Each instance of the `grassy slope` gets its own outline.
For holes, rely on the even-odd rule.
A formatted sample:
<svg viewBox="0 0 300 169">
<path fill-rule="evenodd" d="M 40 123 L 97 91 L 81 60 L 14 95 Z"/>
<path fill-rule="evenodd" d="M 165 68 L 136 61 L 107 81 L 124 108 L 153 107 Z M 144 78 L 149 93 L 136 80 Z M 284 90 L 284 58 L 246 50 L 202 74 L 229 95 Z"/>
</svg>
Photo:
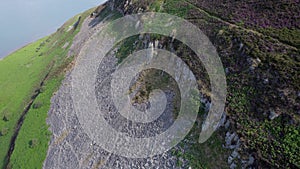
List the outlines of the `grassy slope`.
<svg viewBox="0 0 300 169">
<path fill-rule="evenodd" d="M 48 148 L 48 144 L 51 133 L 48 129 L 45 119 L 47 118 L 47 113 L 49 109 L 50 104 L 50 99 L 53 93 L 53 92 L 57 90 L 62 78 L 57 77 L 48 81 L 45 85 L 45 91 L 39 95 L 35 102 L 40 102 L 44 105 L 37 109 L 31 109 L 26 116 L 26 119 L 19 134 L 17 139 L 15 148 L 10 161 L 10 165 L 14 168 L 41 168 L 44 160 L 45 160 L 46 154 Z"/>
<path fill-rule="evenodd" d="M 0 146 L 1 144 L 0 159 L 1 159 L 0 164 L 2 166 L 4 158 L 8 149 L 10 140 L 16 123 L 23 109 L 33 93 L 36 87 L 44 76 L 48 68 L 51 58 L 43 56 L 38 56 L 39 54 L 35 52 L 39 45 L 47 38 L 44 38 L 21 49 L 0 61 L 0 89 L 1 93 L 0 98 L 1 102 L 0 109 L 1 110 L 0 117 L 0 128 L 2 131 L 2 136 L 0 136 Z M 8 121 L 3 120 L 4 116 Z M 7 133 L 3 132 L 8 129 Z"/>
<path fill-rule="evenodd" d="M 72 60 L 72 57 L 66 58 L 67 53 L 73 38 L 78 32 L 80 27 L 73 31 L 66 31 L 73 23 L 77 21 L 78 15 L 67 22 L 54 34 L 29 45 L 17 51 L 4 59 L 0 63 L 0 89 L 1 93 L 0 98 L 0 129 L 4 129 L 8 128 L 8 132 L 5 136 L 0 136 L 0 166 L 4 166 L 5 156 L 8 150 L 10 140 L 14 130 L 17 120 L 36 89 L 40 88 L 39 84 L 48 72 L 49 75 L 41 89 L 42 91 L 35 100 L 33 105 L 39 105 L 38 108 L 31 107 L 26 116 L 22 127 L 17 138 L 15 148 L 10 161 L 10 167 L 15 168 L 41 168 L 46 155 L 51 134 L 48 130 L 48 126 L 46 122 L 47 113 L 50 106 L 50 100 L 53 94 L 59 87 L 64 75 L 66 69 Z M 80 15 L 84 18 L 88 16 L 91 10 Z M 70 43 L 65 49 L 61 48 L 68 42 Z M 2 120 L 3 116 L 8 117 L 8 121 Z M 42 47 L 39 46 L 42 42 Z M 39 47 L 40 49 L 36 52 Z"/>
</svg>

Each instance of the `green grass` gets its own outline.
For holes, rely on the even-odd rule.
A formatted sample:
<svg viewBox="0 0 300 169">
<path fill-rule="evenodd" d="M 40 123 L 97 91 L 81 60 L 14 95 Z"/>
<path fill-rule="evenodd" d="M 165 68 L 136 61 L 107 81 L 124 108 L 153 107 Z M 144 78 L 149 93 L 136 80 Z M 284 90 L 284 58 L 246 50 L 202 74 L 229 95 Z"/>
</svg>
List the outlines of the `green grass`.
<svg viewBox="0 0 300 169">
<path fill-rule="evenodd" d="M 184 17 L 183 18 L 187 16 L 189 12 L 193 7 L 189 4 L 185 3 L 184 1 L 178 0 L 166 0 L 163 5 L 162 8 L 163 8 L 162 12 L 165 12 L 169 14 L 175 15 L 180 17 Z"/>
<path fill-rule="evenodd" d="M 230 150 L 223 148 L 222 145 L 224 143 L 222 135 L 222 131 L 216 131 L 206 142 L 201 144 L 198 142 L 200 130 L 199 125 L 195 124 L 191 131 L 190 132 L 186 137 L 179 145 L 180 149 L 184 149 L 185 150 L 184 154 L 181 150 L 177 149 L 178 150 L 172 149 L 172 154 L 176 156 L 185 160 L 188 160 L 188 165 L 192 167 L 193 169 L 222 168 L 226 168 L 227 166 L 227 159 L 230 154 Z M 181 166 L 182 165 L 182 161 L 178 160 L 177 162 L 177 166 Z"/>
<path fill-rule="evenodd" d="M 34 91 L 41 81 L 49 68 L 49 65 L 52 58 L 43 56 L 38 56 L 40 52 L 36 52 L 36 50 L 40 45 L 43 42 L 48 38 L 46 37 L 19 50 L 7 57 L 0 61 L 0 92 L 1 90 L 0 99 L 0 129 L 7 128 L 9 132 L 5 135 L 0 136 L 0 166 L 3 166 L 4 159 L 9 147 L 10 140 L 14 130 L 14 126 L 15 126 L 19 117 Z M 44 51 L 45 49 L 43 46 L 39 51 Z M 4 114 L 7 119 L 3 120 Z"/>
<path fill-rule="evenodd" d="M 45 120 L 47 117 L 47 113 L 49 109 L 51 103 L 50 102 L 51 97 L 54 91 L 56 91 L 61 83 L 61 78 L 56 78 L 49 81 L 45 84 L 45 91 L 36 98 L 35 103 L 38 102 L 42 103 L 41 107 L 34 109 L 30 109 L 26 116 L 26 119 L 19 133 L 18 137 L 14 151 L 11 157 L 10 164 L 12 168 L 26 168 L 30 169 L 37 168 L 42 168 L 43 161 L 46 157 L 46 153 L 48 149 L 48 142 L 52 133 L 49 131 Z M 34 140 L 35 144 L 32 143 Z"/>
<path fill-rule="evenodd" d="M 160 12 L 162 7 L 162 4 L 165 2 L 162 0 L 158 0 L 154 1 L 151 5 L 150 3 L 150 9 L 151 11 Z"/>
<path fill-rule="evenodd" d="M 74 31 L 67 32 L 68 28 L 76 22 L 79 14 L 68 21 L 55 33 L 49 36 L 39 40 L 13 53 L 0 61 L 0 130 L 8 132 L 0 136 L 0 166 L 4 167 L 6 163 L 5 157 L 9 147 L 10 140 L 17 122 L 23 110 L 28 104 L 37 89 L 42 91 L 35 100 L 34 103 L 26 115 L 24 122 L 15 143 L 15 147 L 11 157 L 9 166 L 12 168 L 41 168 L 46 155 L 51 134 L 46 123 L 47 113 L 50 106 L 50 100 L 53 94 L 59 87 L 70 62 L 73 60 L 73 56 L 67 58 L 67 53 L 74 37 L 79 31 L 83 20 L 90 14 L 93 9 L 91 9 L 81 15 L 82 19 L 78 28 Z M 43 86 L 39 86 L 47 74 L 50 74 L 45 81 Z M 66 49 L 61 48 L 68 42 L 70 43 Z"/>
</svg>

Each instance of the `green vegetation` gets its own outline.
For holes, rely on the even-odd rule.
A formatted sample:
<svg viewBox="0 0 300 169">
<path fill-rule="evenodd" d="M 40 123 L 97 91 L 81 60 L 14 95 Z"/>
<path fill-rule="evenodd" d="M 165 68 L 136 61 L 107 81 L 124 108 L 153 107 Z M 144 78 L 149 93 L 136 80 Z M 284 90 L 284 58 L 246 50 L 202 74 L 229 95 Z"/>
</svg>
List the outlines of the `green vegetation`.
<svg viewBox="0 0 300 169">
<path fill-rule="evenodd" d="M 222 148 L 222 146 L 224 143 L 222 133 L 224 133 L 220 130 L 215 132 L 206 142 L 201 144 L 198 142 L 199 138 L 199 134 L 201 130 L 201 125 L 196 122 L 189 134 L 186 137 L 179 145 L 179 149 L 172 149 L 172 154 L 176 155 L 179 159 L 177 165 L 180 166 L 183 164 L 183 160 L 188 160 L 188 165 L 194 169 L 221 168 L 227 168 L 227 159 L 230 154 L 230 150 Z M 199 116 L 203 115 L 204 113 L 203 109 L 199 112 Z"/>
<path fill-rule="evenodd" d="M 29 144 L 31 148 L 33 148 L 38 145 L 38 140 L 37 139 L 33 139 L 29 141 Z"/>
<path fill-rule="evenodd" d="M 228 78 L 235 82 L 230 85 L 228 98 L 228 107 L 232 117 L 235 119 L 239 135 L 241 135 L 245 144 L 243 145 L 245 149 L 251 152 L 257 152 L 259 159 L 271 166 L 274 166 L 278 168 L 299 168 L 300 164 L 299 148 L 300 142 L 300 127 L 291 123 L 291 117 L 287 111 L 282 113 L 281 115 L 273 120 L 269 120 L 265 115 L 252 112 L 253 108 L 251 103 L 259 97 L 258 92 L 251 87 L 238 85 L 238 80 L 232 80 L 240 77 L 236 75 L 234 76 L 229 76 Z"/>
<path fill-rule="evenodd" d="M 8 128 L 2 128 L 1 131 L 0 135 L 3 136 L 7 135 L 8 131 Z"/>
<path fill-rule="evenodd" d="M 123 60 L 132 53 L 133 53 L 136 48 L 137 47 L 133 47 L 135 46 L 133 45 L 138 38 L 137 34 L 136 36 L 133 36 L 126 39 L 119 43 L 119 47 L 117 53 L 116 52 L 116 56 L 118 59 L 118 63 L 122 63 Z"/>
<path fill-rule="evenodd" d="M 164 0 L 156 0 L 151 4 L 150 5 L 150 9 L 151 11 L 160 12 L 163 4 Z"/>
<path fill-rule="evenodd" d="M 31 99 L 33 95 L 38 94 L 34 101 L 31 108 L 27 113 L 21 129 L 15 143 L 15 147 L 11 157 L 9 167 L 14 168 L 41 168 L 46 155 L 51 134 L 46 123 L 47 113 L 50 106 L 50 100 L 54 92 L 58 90 L 65 73 L 74 57 L 66 58 L 69 46 L 64 49 L 63 46 L 67 43 L 72 41 L 74 37 L 79 31 L 81 24 L 83 20 L 81 20 L 80 25 L 76 30 L 67 31 L 78 19 L 79 15 L 66 22 L 57 32 L 52 35 L 39 40 L 13 53 L 0 61 L 0 89 L 1 93 L 0 98 L 0 128 L 1 132 L 0 141 L 1 148 L 0 153 L 0 166 L 5 166 L 7 162 L 5 157 L 8 150 L 10 141 L 14 131 L 17 122 L 23 110 Z M 88 17 L 92 9 L 80 15 L 84 18 Z"/>
<path fill-rule="evenodd" d="M 270 34 L 269 35 L 278 39 L 282 42 L 283 42 L 296 47 L 299 48 L 300 48 L 300 38 L 299 40 L 300 34 L 300 30 L 298 29 L 292 29 L 284 28 L 278 29 L 269 27 L 270 28 L 261 28 L 258 30 L 266 34 Z"/>
<path fill-rule="evenodd" d="M 228 87 L 228 93 L 226 109 L 233 124 L 235 125 L 230 127 L 236 131 L 241 139 L 242 143 L 241 153 L 246 152 L 255 154 L 258 162 L 258 167 L 265 168 L 299 168 L 299 135 L 300 131 L 299 124 L 299 115 L 293 106 L 297 106 L 294 93 L 299 91 L 299 50 L 299 29 L 295 28 L 279 28 L 285 25 L 266 17 L 259 17 L 255 19 L 264 19 L 258 23 L 264 23 L 265 19 L 275 24 L 268 27 L 260 26 L 256 25 L 253 20 L 241 20 L 241 18 L 230 19 L 222 14 L 239 9 L 230 1 L 227 5 L 234 8 L 234 10 L 228 10 L 223 3 L 219 3 L 221 11 L 214 12 L 214 5 L 208 8 L 204 8 L 207 14 L 203 15 L 203 3 L 211 6 L 211 2 L 195 2 L 196 6 L 191 6 L 184 1 L 170 0 L 166 0 L 160 9 L 159 1 L 151 3 L 150 10 L 165 12 L 187 18 L 191 18 L 192 21 L 199 22 L 198 26 L 209 36 L 220 53 L 224 67 L 231 68 L 227 77 Z M 227 166 L 228 163 L 220 164 L 226 160 L 228 156 L 221 156 L 227 153 L 222 147 L 222 130 L 213 135 L 205 144 L 201 145 L 197 144 L 195 139 L 190 148 L 184 154 L 180 151 L 174 151 L 176 155 L 190 161 L 192 168 L 218 168 L 221 166 Z M 133 50 L 129 39 L 127 43 L 123 46 L 118 54 L 121 59 Z M 269 108 L 276 108 L 276 113 L 282 114 L 274 120 L 268 119 Z M 254 71 L 250 71 L 251 59 L 259 59 L 260 61 Z M 181 148 L 191 143 L 183 142 Z M 222 37 L 219 39 L 214 35 L 218 34 Z M 223 16 L 211 15 L 212 12 Z M 234 24 L 229 24 L 223 21 L 229 21 Z M 244 49 L 240 49 L 242 43 Z M 187 137 L 193 140 L 193 137 Z M 267 82 L 263 81 L 267 78 Z M 280 14 L 275 12 L 275 15 Z"/>
<path fill-rule="evenodd" d="M 180 0 L 166 0 L 163 5 L 163 11 L 161 12 L 166 12 L 166 13 L 175 15 L 181 17 L 185 18 L 188 14 L 188 13 L 193 7 L 189 4 L 184 1 Z"/>
<path fill-rule="evenodd" d="M 14 131 L 14 127 L 16 124 L 24 108 L 29 101 L 37 88 L 46 74 L 50 67 L 49 67 L 52 58 L 48 57 L 38 57 L 39 52 L 35 52 L 37 48 L 41 46 L 40 44 L 47 41 L 48 37 L 46 37 L 21 49 L 0 61 L 0 89 L 1 93 L 0 98 L 0 128 L 2 131 L 6 130 L 5 134 L 2 133 L 0 137 L 0 143 L 1 147 L 0 156 L 0 166 L 4 165 L 4 159 L 9 147 L 10 140 Z M 41 47 L 40 51 L 44 51 L 46 49 Z"/>
<path fill-rule="evenodd" d="M 254 89 L 251 87 L 239 87 L 238 84 L 231 84 L 229 91 L 230 91 L 227 97 L 228 103 L 229 103 L 229 107 L 235 111 L 236 112 L 243 113 L 247 113 L 250 109 L 250 99 L 254 92 Z M 229 76 L 229 78 L 234 78 L 230 76 Z M 233 77 L 236 78 L 238 78 L 238 76 Z"/>
<path fill-rule="evenodd" d="M 230 8 L 238 9 L 232 2 L 216 4 L 207 1 L 191 3 L 179 0 L 165 0 L 139 1 L 135 0 L 134 3 L 139 11 L 139 9 L 169 13 L 189 19 L 203 30 L 216 46 L 225 68 L 231 68 L 227 77 L 228 87 L 228 93 L 226 109 L 230 119 L 235 125 L 230 127 L 237 132 L 242 142 L 241 151 L 255 153 L 259 163 L 268 163 L 258 166 L 264 168 L 274 167 L 281 168 L 300 168 L 300 158 L 299 154 L 300 136 L 299 118 L 296 114 L 293 107 L 297 101 L 292 94 L 300 90 L 299 85 L 300 81 L 299 76 L 299 39 L 300 33 L 298 28 L 289 29 L 280 27 L 273 27 L 269 24 L 265 25 L 265 17 L 260 17 L 256 24 L 251 23 L 254 21 L 241 16 L 249 10 L 241 11 L 236 14 L 230 13 Z M 46 155 L 51 134 L 46 123 L 47 113 L 50 106 L 50 99 L 60 85 L 65 73 L 75 56 L 65 58 L 70 45 L 63 49 L 64 44 L 72 43 L 73 37 L 78 33 L 80 26 L 74 31 L 67 32 L 68 27 L 77 21 L 78 16 L 75 16 L 52 35 L 39 40 L 17 51 L 0 61 L 0 166 L 6 165 L 5 157 L 17 122 L 23 110 L 27 106 L 33 95 L 38 94 L 26 116 L 22 127 L 17 138 L 15 148 L 10 160 L 9 168 L 41 168 Z M 227 166 L 227 159 L 230 152 L 222 147 L 224 131 L 220 130 L 214 133 L 210 139 L 202 145 L 197 142 L 200 131 L 200 125 L 196 123 L 191 132 L 173 153 L 179 158 L 178 165 L 182 165 L 183 161 L 188 160 L 191 168 L 220 168 L 220 166 Z M 171 81 L 167 76 L 160 79 L 154 79 L 159 75 L 146 72 L 140 80 L 147 83 L 135 99 L 140 103 L 148 96 L 150 91 Z M 120 43 L 116 55 L 120 64 L 129 54 L 141 48 L 142 42 L 135 43 L 139 36 L 132 36 Z M 196 60 L 190 57 L 189 53 L 185 51 L 179 54 L 201 80 L 205 80 L 199 65 Z M 105 9 L 98 17 L 103 18 L 112 14 L 109 20 L 117 19 L 122 14 Z M 269 120 L 267 113 L 271 106 L 277 108 L 280 115 L 273 120 Z M 248 60 L 257 59 L 261 60 L 253 72 L 249 71 L 250 64 Z M 83 13 L 81 22 L 91 13 L 91 10 Z M 161 35 L 151 35 L 151 39 L 163 39 Z M 58 140 L 58 142 L 67 136 L 68 130 Z M 268 78 L 269 83 L 263 83 L 264 78 Z M 239 49 L 242 43 L 244 49 Z M 274 22 L 275 25 L 282 22 Z M 209 85 L 203 82 L 203 86 Z M 163 83 L 156 83 L 163 80 Z M 228 21 L 233 24 L 225 23 Z M 245 9 L 253 9 L 249 7 Z"/>
<path fill-rule="evenodd" d="M 56 77 L 46 82 L 45 87 L 47 89 L 36 98 L 35 103 L 39 103 L 43 102 L 42 106 L 34 109 L 30 109 L 26 116 L 24 123 L 19 133 L 16 143 L 15 148 L 10 160 L 10 165 L 14 168 L 41 168 L 43 163 L 45 159 L 48 148 L 48 144 L 51 134 L 46 123 L 47 113 L 49 109 L 51 103 L 50 102 L 53 92 L 57 90 L 61 83 L 62 77 Z"/>
<path fill-rule="evenodd" d="M 248 143 L 250 149 L 254 150 L 258 150 L 259 156 L 266 162 L 273 166 L 279 167 L 292 168 L 300 168 L 300 158 L 299 154 L 300 150 L 299 146 L 300 144 L 300 139 L 299 141 L 300 136 L 299 132 L 300 130 L 299 126 L 297 127 L 288 124 L 280 125 L 285 117 L 281 116 L 273 121 L 266 120 L 262 122 L 248 121 L 244 128 L 245 137 L 254 139 L 245 139 Z"/>
<path fill-rule="evenodd" d="M 64 72 L 68 69 L 70 64 L 73 59 L 72 57 L 66 59 L 68 48 L 64 49 L 61 47 L 68 42 L 72 42 L 75 35 L 79 32 L 83 19 L 81 20 L 80 24 L 76 30 L 67 32 L 68 26 L 72 24 L 77 21 L 78 16 L 76 16 L 67 22 L 63 26 L 58 32 L 51 36 L 51 41 L 53 46 L 50 47 L 48 51 L 44 52 L 49 56 L 52 57 L 54 62 L 52 70 L 49 73 L 48 79 L 44 82 L 44 86 L 42 88 L 42 93 L 36 98 L 34 103 L 32 107 L 27 114 L 20 132 L 16 141 L 16 145 L 13 153 L 11 157 L 10 164 L 13 168 L 41 168 L 47 153 L 48 147 L 48 143 L 50 139 L 51 134 L 48 129 L 48 125 L 46 123 L 47 113 L 50 107 L 50 100 L 54 92 L 57 91 L 64 77 Z M 81 15 L 82 19 L 88 17 L 92 10 L 87 11 Z M 33 106 L 38 105 L 37 108 Z"/>
</svg>

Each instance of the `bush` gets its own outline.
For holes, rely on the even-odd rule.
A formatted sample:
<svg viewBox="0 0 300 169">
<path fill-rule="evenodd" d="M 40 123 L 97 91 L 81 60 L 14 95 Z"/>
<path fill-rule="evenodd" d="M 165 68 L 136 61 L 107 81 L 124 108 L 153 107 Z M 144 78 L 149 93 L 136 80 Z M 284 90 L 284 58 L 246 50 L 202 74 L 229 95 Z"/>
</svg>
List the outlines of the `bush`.
<svg viewBox="0 0 300 169">
<path fill-rule="evenodd" d="M 3 121 L 7 122 L 8 120 L 9 122 L 9 119 L 7 115 L 4 115 L 3 117 Z"/>
<path fill-rule="evenodd" d="M 30 139 L 29 144 L 30 148 L 33 148 L 37 146 L 38 144 L 38 139 L 35 138 L 31 140 Z"/>
<path fill-rule="evenodd" d="M 33 104 L 33 109 L 37 109 L 41 107 L 42 107 L 43 103 L 42 105 L 42 102 L 37 101 L 37 102 Z"/>
<path fill-rule="evenodd" d="M 2 128 L 0 134 L 0 136 L 6 136 L 4 135 L 8 134 L 8 128 Z"/>
<path fill-rule="evenodd" d="M 6 110 L 4 111 L 3 112 L 3 116 L 2 120 L 6 122 L 9 121 L 10 117 L 10 113 Z"/>
<path fill-rule="evenodd" d="M 43 85 L 39 90 L 40 93 L 43 93 L 46 89 L 45 85 L 44 87 Z"/>
</svg>

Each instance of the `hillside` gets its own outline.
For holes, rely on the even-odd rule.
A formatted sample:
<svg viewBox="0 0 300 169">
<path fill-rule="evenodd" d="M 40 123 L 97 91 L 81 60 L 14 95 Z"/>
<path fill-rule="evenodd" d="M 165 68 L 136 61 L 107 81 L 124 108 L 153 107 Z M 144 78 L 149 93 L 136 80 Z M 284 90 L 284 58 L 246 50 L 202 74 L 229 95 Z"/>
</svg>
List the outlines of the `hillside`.
<svg viewBox="0 0 300 169">
<path fill-rule="evenodd" d="M 56 33 L 28 45 L 0 61 L 0 166 L 6 168 L 194 168 L 300 168 L 300 125 L 300 26 L 300 8 L 298 0 L 274 1 L 252 1 L 242 2 L 238 1 L 154 0 L 109 0 L 108 2 L 76 16 L 65 23 Z M 107 121 L 117 129 L 130 135 L 146 138 L 147 134 L 130 130 L 130 126 L 122 125 L 122 118 L 116 115 L 118 113 L 113 106 L 107 80 L 116 68 L 130 54 L 143 49 L 152 48 L 154 44 L 159 44 L 155 47 L 173 52 L 188 66 L 195 76 L 201 93 L 201 105 L 196 123 L 184 140 L 167 152 L 153 157 L 136 159 L 119 156 L 103 149 L 84 132 L 76 115 L 75 106 L 71 96 L 73 68 L 80 64 L 79 56 L 93 36 L 95 32 L 100 32 L 107 23 L 123 16 L 143 12 L 163 12 L 181 17 L 197 26 L 209 39 L 215 47 L 222 62 L 226 74 L 227 88 L 226 106 L 217 130 L 204 144 L 197 143 L 203 121 L 207 116 L 211 101 L 209 76 L 203 65 L 191 48 L 179 41 L 166 36 L 155 34 L 144 34 L 130 37 L 116 45 L 106 56 L 104 62 L 99 64 L 95 90 L 98 106 L 105 108 Z M 132 101 L 140 109 L 149 97 L 151 90 L 159 88 L 164 92 L 168 100 L 166 110 L 165 121 L 144 127 L 149 131 L 162 132 L 163 128 L 172 125 L 178 115 L 180 93 L 174 79 L 155 70 L 148 70 L 138 75 L 136 83 L 132 84 L 130 91 L 136 91 Z"/>
<path fill-rule="evenodd" d="M 1 76 L 0 81 L 0 88 L 1 92 L 0 99 L 0 114 L 1 118 L 0 123 L 0 166 L 3 168 L 9 168 L 13 165 L 17 168 L 40 168 L 45 158 L 51 134 L 48 129 L 48 125 L 46 124 L 47 112 L 50 106 L 50 100 L 53 94 L 59 87 L 66 71 L 70 68 L 70 64 L 74 58 L 74 55 L 66 57 L 74 36 L 79 32 L 80 26 L 76 28 L 72 27 L 78 20 L 79 15 L 68 21 L 53 34 L 39 40 L 20 49 L 1 60 L 0 63 Z M 84 17 L 88 16 L 91 11 L 80 14 Z M 20 165 L 21 161 L 27 166 Z"/>
</svg>

